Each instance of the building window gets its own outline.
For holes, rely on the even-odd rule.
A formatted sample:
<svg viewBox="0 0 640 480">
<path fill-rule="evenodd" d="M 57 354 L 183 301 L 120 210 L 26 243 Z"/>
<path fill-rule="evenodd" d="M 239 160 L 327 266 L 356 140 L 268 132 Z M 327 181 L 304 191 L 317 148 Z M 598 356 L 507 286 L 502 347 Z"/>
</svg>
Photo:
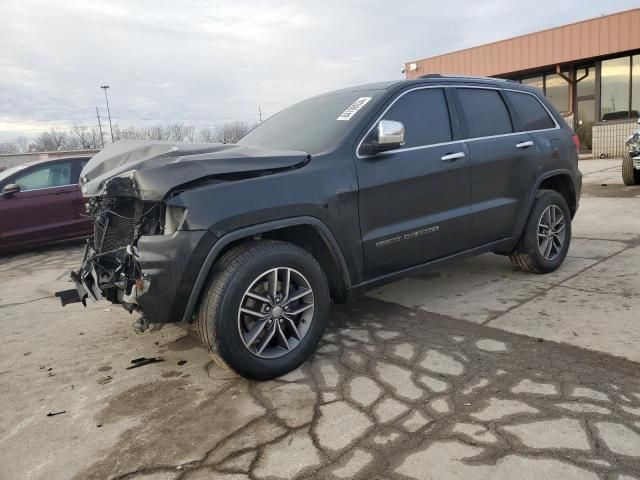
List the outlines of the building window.
<svg viewBox="0 0 640 480">
<path fill-rule="evenodd" d="M 529 86 L 538 88 L 542 90 L 544 89 L 544 84 L 542 75 L 537 77 L 534 77 L 522 79 L 522 84 L 528 85 Z"/>
<path fill-rule="evenodd" d="M 631 93 L 632 97 L 631 108 L 631 115 L 634 119 L 640 117 L 640 54 L 632 57 L 632 86 Z"/>
<path fill-rule="evenodd" d="M 556 109 L 561 113 L 567 113 L 569 110 L 569 84 L 563 77 L 557 74 L 550 73 L 543 76 L 531 77 L 522 79 L 520 83 L 541 89 Z M 562 74 L 567 76 L 570 74 L 566 71 Z"/>
<path fill-rule="evenodd" d="M 555 108 L 561 113 L 567 113 L 569 110 L 569 84 L 563 77 L 557 74 L 547 74 L 545 77 L 545 94 Z M 568 76 L 568 72 L 563 72 L 564 76 Z"/>
<path fill-rule="evenodd" d="M 583 97 L 588 96 L 595 95 L 595 67 L 591 66 L 584 68 L 579 68 L 576 70 L 577 90 L 577 97 Z"/>
<path fill-rule="evenodd" d="M 630 118 L 630 91 L 631 69 L 631 60 L 630 56 L 603 61 L 601 67 L 601 120 L 606 121 L 625 119 Z"/>
</svg>

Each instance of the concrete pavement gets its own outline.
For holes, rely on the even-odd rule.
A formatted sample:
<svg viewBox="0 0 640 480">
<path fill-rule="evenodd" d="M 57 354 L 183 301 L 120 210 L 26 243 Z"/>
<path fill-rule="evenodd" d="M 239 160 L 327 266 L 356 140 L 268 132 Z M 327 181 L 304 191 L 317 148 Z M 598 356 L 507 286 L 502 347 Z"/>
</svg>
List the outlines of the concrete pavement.
<svg viewBox="0 0 640 480">
<path fill-rule="evenodd" d="M 619 159 L 582 161 L 580 167 L 583 172 L 584 188 L 580 207 L 573 224 L 573 237 L 567 260 L 557 272 L 545 275 L 534 275 L 515 270 L 507 258 L 489 254 L 474 258 L 430 274 L 409 278 L 369 293 L 379 299 L 521 334 L 574 345 L 640 362 L 640 294 L 640 275 L 640 188 L 623 186 Z"/>
<path fill-rule="evenodd" d="M 64 270 L 77 266 L 81 253 L 78 247 L 55 248 L 0 259 L 0 478 L 65 479 L 270 479 L 275 478 L 458 479 L 640 479 L 640 366 L 637 282 L 640 224 L 626 213 L 638 208 L 640 191 L 621 186 L 619 162 L 590 160 L 581 163 L 585 176 L 585 194 L 574 227 L 574 240 L 567 263 L 556 273 L 540 277 L 514 271 L 507 259 L 489 254 L 428 275 L 405 280 L 375 291 L 351 305 L 334 308 L 330 326 L 313 358 L 298 370 L 278 380 L 262 383 L 248 382 L 216 367 L 186 329 L 172 325 L 136 336 L 130 326 L 135 317 L 108 303 L 61 308 L 51 293 L 65 287 Z M 128 370 L 132 359 L 155 356 L 163 361 Z"/>
</svg>

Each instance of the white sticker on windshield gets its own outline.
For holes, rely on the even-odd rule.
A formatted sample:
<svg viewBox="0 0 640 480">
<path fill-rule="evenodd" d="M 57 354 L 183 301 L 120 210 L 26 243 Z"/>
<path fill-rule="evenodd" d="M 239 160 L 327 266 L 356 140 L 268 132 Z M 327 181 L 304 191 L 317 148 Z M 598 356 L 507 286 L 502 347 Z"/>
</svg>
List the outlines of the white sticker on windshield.
<svg viewBox="0 0 640 480">
<path fill-rule="evenodd" d="M 349 106 L 336 120 L 343 121 L 349 121 L 352 117 L 358 111 L 371 100 L 372 97 L 360 97 Z"/>
</svg>

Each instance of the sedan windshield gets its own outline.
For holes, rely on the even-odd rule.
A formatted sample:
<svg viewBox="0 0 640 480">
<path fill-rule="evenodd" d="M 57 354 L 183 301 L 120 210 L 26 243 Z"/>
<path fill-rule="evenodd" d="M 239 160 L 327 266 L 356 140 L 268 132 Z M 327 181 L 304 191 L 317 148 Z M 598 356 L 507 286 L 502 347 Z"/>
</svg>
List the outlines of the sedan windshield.
<svg viewBox="0 0 640 480">
<path fill-rule="evenodd" d="M 339 92 L 312 98 L 296 104 L 283 110 L 259 125 L 242 138 L 238 143 L 276 149 L 296 150 L 314 154 L 328 150 L 339 143 L 355 122 L 371 109 L 382 94 L 384 90 L 364 90 L 358 91 Z"/>
</svg>

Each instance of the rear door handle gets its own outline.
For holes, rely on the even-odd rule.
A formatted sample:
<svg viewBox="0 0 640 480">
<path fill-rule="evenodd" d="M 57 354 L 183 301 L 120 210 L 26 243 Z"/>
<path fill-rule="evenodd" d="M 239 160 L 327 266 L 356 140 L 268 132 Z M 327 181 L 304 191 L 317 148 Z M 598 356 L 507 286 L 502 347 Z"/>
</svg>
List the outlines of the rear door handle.
<svg viewBox="0 0 640 480">
<path fill-rule="evenodd" d="M 516 144 L 517 149 L 518 148 L 527 148 L 533 146 L 535 146 L 534 145 L 533 141 L 526 141 Z"/>
<path fill-rule="evenodd" d="M 465 153 L 463 152 L 456 152 L 458 153 L 453 153 L 442 156 L 441 159 L 443 161 L 454 161 L 458 159 L 461 159 L 465 157 Z"/>
</svg>

